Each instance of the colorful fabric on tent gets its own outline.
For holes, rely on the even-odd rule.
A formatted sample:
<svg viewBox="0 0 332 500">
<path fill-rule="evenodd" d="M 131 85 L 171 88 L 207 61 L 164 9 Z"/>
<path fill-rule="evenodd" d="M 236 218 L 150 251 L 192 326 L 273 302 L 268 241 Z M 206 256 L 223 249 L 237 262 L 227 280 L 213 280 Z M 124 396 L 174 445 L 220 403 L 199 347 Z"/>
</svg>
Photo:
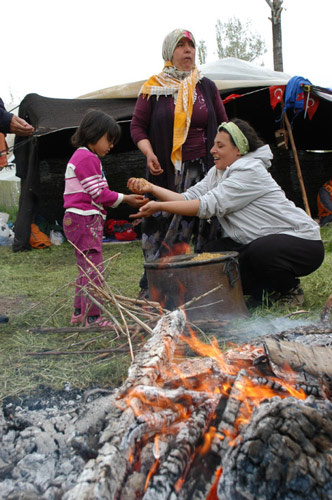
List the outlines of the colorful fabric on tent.
<svg viewBox="0 0 332 500">
<path fill-rule="evenodd" d="M 284 113 L 289 109 L 294 111 L 296 117 L 300 112 L 304 111 L 304 118 L 307 114 L 311 120 L 317 109 L 319 102 L 310 92 L 312 87 L 312 85 L 310 81 L 301 77 L 295 76 L 290 79 L 286 87 L 285 96 Z"/>
<path fill-rule="evenodd" d="M 7 159 L 7 155 L 8 147 L 6 142 L 5 135 L 2 133 L 0 133 L 0 170 L 8 165 Z"/>
</svg>

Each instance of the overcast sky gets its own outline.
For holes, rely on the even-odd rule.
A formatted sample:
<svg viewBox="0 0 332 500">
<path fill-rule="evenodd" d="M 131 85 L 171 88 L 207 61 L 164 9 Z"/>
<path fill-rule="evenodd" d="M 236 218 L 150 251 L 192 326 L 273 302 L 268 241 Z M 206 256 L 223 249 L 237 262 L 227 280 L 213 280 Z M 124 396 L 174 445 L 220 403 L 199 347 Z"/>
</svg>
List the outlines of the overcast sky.
<svg viewBox="0 0 332 500">
<path fill-rule="evenodd" d="M 215 26 L 218 19 L 223 22 L 233 17 L 239 18 L 242 22 L 251 21 L 253 31 L 257 32 L 265 41 L 268 51 L 264 58 L 265 66 L 273 70 L 272 41 L 272 26 L 269 20 L 270 10 L 265 0 L 192 0 L 188 1 L 174 0 L 160 1 L 142 0 L 1 0 L 1 26 L 2 56 L 0 86 L 0 95 L 8 107 L 18 103 L 30 92 L 49 97 L 74 98 L 86 93 L 116 85 L 145 79 L 162 70 L 161 44 L 166 34 L 176 28 L 184 28 L 193 32 L 197 42 L 205 40 L 208 52 L 207 63 L 217 59 L 215 36 Z M 282 14 L 282 28 L 284 71 L 292 76 L 301 76 L 320 86 L 332 87 L 332 68 L 330 55 L 332 6 L 332 0 L 284 0 L 284 10 Z"/>
</svg>

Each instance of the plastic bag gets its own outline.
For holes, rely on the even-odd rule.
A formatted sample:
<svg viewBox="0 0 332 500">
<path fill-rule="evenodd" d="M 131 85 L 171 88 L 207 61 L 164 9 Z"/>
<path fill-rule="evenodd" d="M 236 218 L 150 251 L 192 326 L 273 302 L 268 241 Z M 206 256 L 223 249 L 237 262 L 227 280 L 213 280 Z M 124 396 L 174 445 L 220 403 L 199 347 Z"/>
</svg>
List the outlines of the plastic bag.
<svg viewBox="0 0 332 500">
<path fill-rule="evenodd" d="M 9 246 L 13 244 L 14 238 L 14 232 L 9 228 L 8 224 L 0 221 L 0 246 Z"/>
<path fill-rule="evenodd" d="M 63 235 L 60 231 L 51 230 L 50 233 L 50 240 L 53 245 L 61 245 L 63 242 L 64 244 L 65 239 Z"/>
</svg>

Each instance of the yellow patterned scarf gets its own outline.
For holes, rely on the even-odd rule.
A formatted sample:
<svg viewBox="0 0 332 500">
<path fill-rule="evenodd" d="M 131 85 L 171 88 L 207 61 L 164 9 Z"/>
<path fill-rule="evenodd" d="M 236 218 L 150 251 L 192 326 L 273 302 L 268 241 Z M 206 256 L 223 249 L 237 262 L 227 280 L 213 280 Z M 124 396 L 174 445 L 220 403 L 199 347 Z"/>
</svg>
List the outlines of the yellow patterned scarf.
<svg viewBox="0 0 332 500">
<path fill-rule="evenodd" d="M 176 170 L 180 171 L 182 162 L 182 146 L 187 137 L 190 125 L 194 101 L 195 87 L 200 78 L 200 74 L 196 67 L 190 72 L 180 72 L 176 70 L 170 61 L 166 61 L 163 72 L 157 75 L 150 77 L 148 81 L 144 83 L 139 93 L 150 98 L 151 95 L 156 95 L 158 100 L 160 95 L 167 96 L 172 95 L 176 101 L 174 116 L 173 139 L 173 146 L 171 156 L 172 162 Z"/>
</svg>

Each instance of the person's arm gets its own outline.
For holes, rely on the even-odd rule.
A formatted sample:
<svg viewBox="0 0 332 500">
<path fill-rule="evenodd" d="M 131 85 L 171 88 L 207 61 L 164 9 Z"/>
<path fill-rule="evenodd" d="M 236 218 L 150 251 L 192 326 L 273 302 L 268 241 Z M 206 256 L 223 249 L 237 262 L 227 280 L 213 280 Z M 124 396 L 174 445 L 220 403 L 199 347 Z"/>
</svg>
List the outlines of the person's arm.
<svg viewBox="0 0 332 500">
<path fill-rule="evenodd" d="M 159 175 L 163 173 L 163 169 L 161 167 L 158 159 L 153 150 L 151 143 L 149 139 L 141 139 L 137 144 L 137 146 L 140 150 L 146 157 L 147 163 L 149 170 L 152 175 Z"/>
<path fill-rule="evenodd" d="M 34 127 L 21 118 L 15 115 L 13 115 L 10 124 L 10 133 L 15 134 L 19 136 L 28 136 L 32 135 L 34 131 Z"/>
<path fill-rule="evenodd" d="M 127 204 L 131 206 L 136 208 L 140 207 L 148 202 L 148 199 L 143 197 L 142 195 L 134 194 L 123 194 L 123 197 L 122 202 Z"/>
<path fill-rule="evenodd" d="M 151 112 L 151 101 L 145 97 L 145 99 L 140 95 L 136 103 L 130 127 L 131 136 L 133 141 L 145 156 L 147 161 L 147 165 L 152 175 L 160 175 L 163 171 L 158 159 L 153 150 L 148 134 Z"/>
<path fill-rule="evenodd" d="M 15 134 L 21 136 L 27 136 L 31 135 L 34 131 L 34 127 L 33 127 L 21 118 L 13 114 L 6 111 L 4 104 L 0 97 L 0 132 L 5 134 L 10 133 Z"/>
<path fill-rule="evenodd" d="M 138 213 L 128 216 L 131 218 L 135 218 L 148 217 L 152 215 L 157 212 L 163 211 L 165 212 L 187 216 L 196 216 L 199 210 L 200 202 L 198 199 L 185 201 L 182 197 L 182 201 L 151 201 L 146 204 L 140 208 Z"/>
<path fill-rule="evenodd" d="M 0 99 L 0 132 L 5 134 L 10 132 L 10 124 L 13 116 L 14 115 L 6 111 L 4 104 L 1 98 Z"/>
<path fill-rule="evenodd" d="M 216 86 L 215 105 L 215 109 L 217 120 L 218 125 L 219 125 L 224 122 L 228 122 L 229 120 L 223 103 L 220 94 L 220 93 Z"/>
<path fill-rule="evenodd" d="M 137 194 L 143 194 L 150 193 L 156 198 L 162 201 L 184 201 L 182 194 L 175 192 L 159 186 L 155 185 L 143 178 L 130 178 L 127 183 L 129 190 Z"/>
</svg>

